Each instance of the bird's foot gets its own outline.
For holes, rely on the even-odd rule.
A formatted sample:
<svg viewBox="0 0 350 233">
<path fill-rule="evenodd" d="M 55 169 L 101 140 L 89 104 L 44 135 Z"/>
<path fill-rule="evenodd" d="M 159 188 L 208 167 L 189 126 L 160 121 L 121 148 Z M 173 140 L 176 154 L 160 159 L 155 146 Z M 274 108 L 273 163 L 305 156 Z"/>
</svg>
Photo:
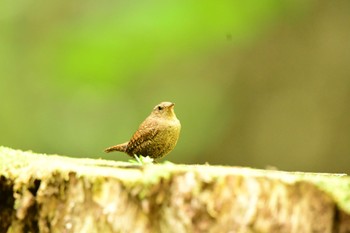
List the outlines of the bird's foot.
<svg viewBox="0 0 350 233">
<path fill-rule="evenodd" d="M 131 163 L 135 163 L 140 165 L 151 164 L 154 162 L 154 159 L 150 158 L 152 157 L 146 156 L 145 157 L 141 155 L 139 156 L 138 156 L 135 154 L 134 153 L 135 160 L 132 159 L 128 161 Z"/>
</svg>

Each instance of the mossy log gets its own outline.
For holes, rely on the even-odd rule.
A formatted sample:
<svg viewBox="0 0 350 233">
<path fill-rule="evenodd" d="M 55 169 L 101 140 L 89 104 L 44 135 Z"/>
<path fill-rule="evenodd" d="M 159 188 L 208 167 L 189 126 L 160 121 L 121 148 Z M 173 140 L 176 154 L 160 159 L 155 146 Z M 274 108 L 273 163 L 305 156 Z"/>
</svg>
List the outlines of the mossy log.
<svg viewBox="0 0 350 233">
<path fill-rule="evenodd" d="M 0 232 L 14 233 L 21 232 L 88 232 L 134 232 L 178 232 L 289 232 L 293 233 L 314 232 L 350 232 L 350 177 L 346 175 L 290 172 L 234 167 L 200 165 L 150 164 L 141 166 L 123 162 L 110 161 L 99 159 L 78 159 L 55 155 L 43 155 L 0 147 Z"/>
</svg>

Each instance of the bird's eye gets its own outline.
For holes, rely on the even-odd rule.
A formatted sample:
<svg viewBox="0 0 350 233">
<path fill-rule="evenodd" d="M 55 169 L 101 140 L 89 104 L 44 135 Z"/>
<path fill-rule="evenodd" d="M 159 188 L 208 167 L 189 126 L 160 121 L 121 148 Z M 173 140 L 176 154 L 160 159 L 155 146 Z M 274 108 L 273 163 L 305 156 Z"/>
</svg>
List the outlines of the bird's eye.
<svg viewBox="0 0 350 233">
<path fill-rule="evenodd" d="M 157 110 L 162 110 L 164 108 L 161 106 L 156 107 L 159 109 Z"/>
</svg>

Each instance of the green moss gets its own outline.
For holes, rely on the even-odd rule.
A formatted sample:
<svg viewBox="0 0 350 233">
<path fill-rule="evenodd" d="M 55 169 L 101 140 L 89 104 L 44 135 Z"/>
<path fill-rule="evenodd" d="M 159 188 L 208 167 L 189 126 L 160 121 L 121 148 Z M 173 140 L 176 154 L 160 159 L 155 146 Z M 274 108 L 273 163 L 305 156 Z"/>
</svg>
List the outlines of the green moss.
<svg viewBox="0 0 350 233">
<path fill-rule="evenodd" d="M 7 179 L 14 180 L 14 190 L 29 190 L 35 188 L 34 180 L 53 179 L 49 182 L 57 182 L 62 179 L 66 181 L 70 181 L 70 175 L 77 178 L 82 177 L 91 181 L 94 195 L 98 199 L 102 192 L 101 188 L 104 182 L 113 180 L 121 185 L 134 196 L 142 200 L 151 197 L 162 186 L 166 185 L 170 186 L 170 180 L 173 180 L 173 176 L 194 175 L 194 180 L 201 179 L 200 185 L 195 184 L 192 190 L 194 196 L 206 189 L 206 185 L 210 185 L 214 180 L 216 185 L 220 185 L 220 180 L 229 175 L 267 177 L 293 183 L 301 180 L 313 183 L 320 189 L 331 195 L 338 205 L 345 211 L 350 213 L 350 177 L 343 174 L 329 174 L 315 173 L 289 172 L 218 166 L 200 165 L 178 165 L 170 163 L 156 164 L 145 163 L 142 166 L 129 163 L 104 160 L 102 159 L 80 159 L 54 155 L 37 154 L 29 151 L 25 152 L 4 147 L 0 147 L 0 174 Z M 60 195 L 64 195 L 65 189 L 62 185 L 62 190 L 58 190 Z"/>
</svg>

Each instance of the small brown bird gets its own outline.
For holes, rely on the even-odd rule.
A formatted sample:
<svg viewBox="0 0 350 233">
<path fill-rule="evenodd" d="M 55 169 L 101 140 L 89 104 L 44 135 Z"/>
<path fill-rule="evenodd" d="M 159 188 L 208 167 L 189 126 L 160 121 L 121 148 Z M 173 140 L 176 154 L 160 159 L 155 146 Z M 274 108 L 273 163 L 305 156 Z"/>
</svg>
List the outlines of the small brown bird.
<svg viewBox="0 0 350 233">
<path fill-rule="evenodd" d="M 148 156 L 154 159 L 159 159 L 163 157 L 173 150 L 178 140 L 180 132 L 181 126 L 180 122 L 177 118 L 174 111 L 174 103 L 168 102 L 161 102 L 160 104 L 156 105 L 151 113 L 141 124 L 130 140 L 130 141 L 117 145 L 105 149 L 105 153 L 106 152 L 118 151 L 127 153 L 129 156 L 133 157 L 136 155 Z"/>
</svg>

